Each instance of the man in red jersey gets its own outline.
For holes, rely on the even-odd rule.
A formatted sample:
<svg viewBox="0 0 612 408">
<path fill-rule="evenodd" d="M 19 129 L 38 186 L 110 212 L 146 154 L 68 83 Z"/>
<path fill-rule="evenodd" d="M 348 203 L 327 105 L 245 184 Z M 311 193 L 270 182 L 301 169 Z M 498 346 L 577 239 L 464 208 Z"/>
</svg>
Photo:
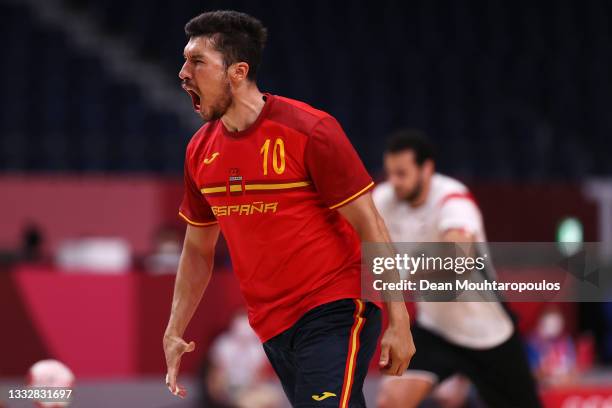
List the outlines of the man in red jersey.
<svg viewBox="0 0 612 408">
<path fill-rule="evenodd" d="M 185 191 L 179 214 L 188 224 L 176 281 L 171 314 L 164 338 L 164 347 L 168 369 L 167 382 L 171 392 L 184 397 L 185 389 L 176 382 L 182 353 L 193 351 L 195 344 L 181 339 L 211 277 L 214 249 L 221 229 L 228 244 L 234 269 L 247 305 L 250 324 L 258 335 L 292 405 L 296 407 L 365 407 L 362 385 L 380 333 L 381 313 L 377 305 L 360 300 L 360 242 L 389 242 L 388 232 L 372 201 L 370 192 L 373 182 L 337 121 L 328 114 L 301 102 L 260 92 L 256 84 L 256 74 L 266 37 L 266 30 L 258 20 L 248 15 L 232 11 L 217 11 L 201 14 L 187 23 L 185 31 L 189 39 L 184 51 L 185 62 L 179 74 L 183 87 L 191 97 L 194 109 L 207 122 L 192 138 L 187 148 L 184 173 Z M 415 351 L 409 327 L 409 317 L 403 302 L 388 302 L 389 325 L 382 337 L 380 367 L 385 374 L 402 375 Z"/>
</svg>

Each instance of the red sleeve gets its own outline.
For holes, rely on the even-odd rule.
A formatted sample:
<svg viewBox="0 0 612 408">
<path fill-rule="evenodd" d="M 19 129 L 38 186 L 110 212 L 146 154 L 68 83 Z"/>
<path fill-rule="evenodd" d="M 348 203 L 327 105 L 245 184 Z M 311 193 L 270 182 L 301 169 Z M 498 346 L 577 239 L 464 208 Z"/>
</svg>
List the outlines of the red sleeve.
<svg viewBox="0 0 612 408">
<path fill-rule="evenodd" d="M 189 147 L 188 146 L 184 167 L 184 192 L 182 201 L 179 210 L 179 216 L 191 225 L 198 226 L 205 226 L 214 224 L 217 222 L 211 208 L 203 195 L 198 188 L 192 177 L 189 165 L 191 156 Z"/>
<path fill-rule="evenodd" d="M 309 136 L 305 152 L 305 165 L 315 186 L 323 201 L 329 208 L 334 209 L 350 202 L 366 192 L 373 187 L 374 183 L 340 125 L 332 116 L 323 119 L 316 125 Z"/>
</svg>

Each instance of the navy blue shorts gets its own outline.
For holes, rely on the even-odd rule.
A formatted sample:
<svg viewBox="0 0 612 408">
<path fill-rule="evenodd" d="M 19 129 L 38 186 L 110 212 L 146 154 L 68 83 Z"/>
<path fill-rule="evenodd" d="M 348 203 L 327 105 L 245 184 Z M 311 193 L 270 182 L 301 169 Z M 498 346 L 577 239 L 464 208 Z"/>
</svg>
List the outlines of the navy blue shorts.
<svg viewBox="0 0 612 408">
<path fill-rule="evenodd" d="M 264 343 L 263 347 L 276 373 L 280 379 L 285 393 L 293 407 L 300 408 L 326 407 L 357 408 L 366 407 L 363 392 L 363 385 L 368 369 L 369 363 L 374 353 L 381 328 L 381 311 L 376 305 L 356 299 L 345 299 L 318 306 L 304 314 L 292 327 Z"/>
</svg>

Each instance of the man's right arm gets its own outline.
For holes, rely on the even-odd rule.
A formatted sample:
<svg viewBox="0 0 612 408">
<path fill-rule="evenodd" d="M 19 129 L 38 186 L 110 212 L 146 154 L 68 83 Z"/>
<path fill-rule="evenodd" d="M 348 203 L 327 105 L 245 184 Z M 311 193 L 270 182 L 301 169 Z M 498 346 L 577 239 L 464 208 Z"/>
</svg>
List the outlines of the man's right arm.
<svg viewBox="0 0 612 408">
<path fill-rule="evenodd" d="M 186 343 L 183 339 L 184 332 L 195 311 L 210 280 L 212 273 L 215 247 L 219 236 L 219 228 L 218 224 L 204 227 L 187 226 L 183 248 L 176 277 L 170 318 L 163 339 L 164 349 L 168 370 L 166 382 L 171 392 L 182 397 L 187 393 L 184 388 L 178 385 L 176 381 L 180 365 L 180 361 L 183 353 L 193 351 L 195 347 L 195 342 Z"/>
</svg>

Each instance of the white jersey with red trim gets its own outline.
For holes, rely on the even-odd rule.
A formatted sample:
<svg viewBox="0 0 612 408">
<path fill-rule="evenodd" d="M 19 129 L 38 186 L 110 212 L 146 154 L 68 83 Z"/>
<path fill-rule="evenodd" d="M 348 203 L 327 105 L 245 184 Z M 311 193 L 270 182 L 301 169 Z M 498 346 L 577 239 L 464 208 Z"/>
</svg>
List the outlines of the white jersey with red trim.
<svg viewBox="0 0 612 408">
<path fill-rule="evenodd" d="M 486 239 L 481 213 L 467 187 L 455 179 L 437 173 L 432 176 L 430 190 L 424 203 L 417 207 L 412 207 L 407 201 L 398 199 L 391 184 L 387 182 L 379 184 L 374 191 L 373 198 L 379 212 L 384 219 L 392 240 L 396 242 L 441 242 L 444 232 L 453 229 L 460 229 L 474 235 L 476 241 L 485 243 Z M 480 349 L 495 347 L 508 339 L 514 330 L 512 322 L 500 303 L 492 302 L 418 302 L 417 307 L 417 321 L 422 326 L 461 346 Z"/>
</svg>

